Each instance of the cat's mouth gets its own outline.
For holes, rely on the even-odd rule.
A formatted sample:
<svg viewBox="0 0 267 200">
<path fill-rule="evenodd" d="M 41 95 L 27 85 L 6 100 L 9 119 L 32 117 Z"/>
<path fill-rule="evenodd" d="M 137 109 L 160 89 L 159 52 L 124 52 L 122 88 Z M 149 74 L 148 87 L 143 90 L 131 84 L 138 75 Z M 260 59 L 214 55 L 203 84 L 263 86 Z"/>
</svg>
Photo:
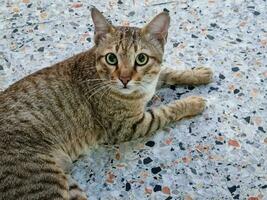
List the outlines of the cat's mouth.
<svg viewBox="0 0 267 200">
<path fill-rule="evenodd" d="M 128 86 L 118 86 L 118 90 L 122 92 L 122 93 L 126 93 L 129 94 L 138 90 L 137 88 L 131 85 L 126 85 Z"/>
<path fill-rule="evenodd" d="M 115 86 L 114 84 L 114 89 L 123 94 L 129 95 L 135 93 L 141 93 L 140 87 L 138 85 L 132 84 L 122 85 L 124 84 L 116 84 Z"/>
<path fill-rule="evenodd" d="M 133 80 L 128 82 L 128 84 L 124 84 L 120 81 L 118 79 L 117 81 L 113 81 L 112 86 L 112 88 L 115 93 L 119 93 L 123 95 L 147 95 L 145 94 L 149 93 L 146 87 L 146 84 L 141 84 L 140 82 L 136 82 Z"/>
</svg>

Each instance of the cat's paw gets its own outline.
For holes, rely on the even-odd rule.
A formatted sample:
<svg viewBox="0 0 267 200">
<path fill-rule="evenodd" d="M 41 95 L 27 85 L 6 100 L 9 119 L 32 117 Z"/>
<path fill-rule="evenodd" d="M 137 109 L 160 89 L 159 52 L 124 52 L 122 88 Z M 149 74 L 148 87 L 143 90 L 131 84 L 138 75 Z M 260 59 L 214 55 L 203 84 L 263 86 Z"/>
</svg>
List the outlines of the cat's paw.
<svg viewBox="0 0 267 200">
<path fill-rule="evenodd" d="M 187 116 L 193 116 L 199 114 L 203 112 L 206 106 L 206 101 L 203 97 L 197 96 L 191 96 L 184 99 L 186 101 L 187 107 Z"/>
<path fill-rule="evenodd" d="M 194 75 L 197 79 L 199 84 L 207 84 L 211 82 L 212 82 L 213 74 L 213 70 L 212 72 L 211 68 L 205 67 L 196 67 L 198 68 L 194 68 L 193 71 Z"/>
</svg>

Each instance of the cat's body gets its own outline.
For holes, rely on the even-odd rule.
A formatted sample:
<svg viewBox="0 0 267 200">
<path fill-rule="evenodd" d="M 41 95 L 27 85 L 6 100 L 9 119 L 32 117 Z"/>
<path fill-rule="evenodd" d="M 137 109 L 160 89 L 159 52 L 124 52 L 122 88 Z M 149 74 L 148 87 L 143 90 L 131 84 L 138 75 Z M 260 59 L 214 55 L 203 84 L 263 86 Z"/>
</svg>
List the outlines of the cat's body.
<svg viewBox="0 0 267 200">
<path fill-rule="evenodd" d="M 162 35 L 157 38 L 143 36 L 151 30 L 123 27 L 114 28 L 106 22 L 98 11 L 94 9 L 92 14 L 96 28 L 95 42 L 96 46 L 86 52 L 77 55 L 51 67 L 43 69 L 19 81 L 0 94 L 0 200 L 9 199 L 86 199 L 85 195 L 68 174 L 71 163 L 91 145 L 107 143 L 113 144 L 151 135 L 168 124 L 184 117 L 198 114 L 204 109 L 205 103 L 201 97 L 191 97 L 181 100 L 146 111 L 146 105 L 153 95 L 157 86 L 163 83 L 170 84 L 201 84 L 210 82 L 212 73 L 208 68 L 198 68 L 194 70 L 176 71 L 169 69 L 161 70 L 161 63 L 169 19 L 166 13 L 159 14 L 147 27 L 154 31 L 156 21 L 162 28 Z M 149 61 L 144 65 L 144 54 L 136 61 L 131 59 L 131 55 L 135 55 L 139 51 L 143 51 L 149 55 Z M 111 55 L 107 60 L 101 60 L 105 51 L 115 51 L 117 56 Z M 132 69 L 128 67 L 137 62 L 139 68 Z M 104 62 L 109 62 L 115 67 L 109 66 Z M 116 67 L 113 61 L 117 61 Z"/>
</svg>

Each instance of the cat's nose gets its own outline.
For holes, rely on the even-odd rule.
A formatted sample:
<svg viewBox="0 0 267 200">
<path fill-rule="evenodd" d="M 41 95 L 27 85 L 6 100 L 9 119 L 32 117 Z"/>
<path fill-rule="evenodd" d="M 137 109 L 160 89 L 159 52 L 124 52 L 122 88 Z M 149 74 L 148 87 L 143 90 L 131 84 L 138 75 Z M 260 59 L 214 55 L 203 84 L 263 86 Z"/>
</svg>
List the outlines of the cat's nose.
<svg viewBox="0 0 267 200">
<path fill-rule="evenodd" d="M 129 76 L 120 76 L 119 79 L 123 84 L 124 86 L 125 89 L 128 83 L 131 79 L 131 77 Z"/>
</svg>

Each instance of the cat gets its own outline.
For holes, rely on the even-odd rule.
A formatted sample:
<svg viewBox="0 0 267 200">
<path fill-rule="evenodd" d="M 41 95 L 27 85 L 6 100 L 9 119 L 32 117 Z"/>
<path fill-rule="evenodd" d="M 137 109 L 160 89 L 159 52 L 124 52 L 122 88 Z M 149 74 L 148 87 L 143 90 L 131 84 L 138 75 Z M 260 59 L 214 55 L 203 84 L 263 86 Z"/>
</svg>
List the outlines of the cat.
<svg viewBox="0 0 267 200">
<path fill-rule="evenodd" d="M 28 200 L 32 199 L 59 200 L 77 199 L 84 200 L 88 198 L 69 174 L 72 162 L 75 160 L 91 146 L 105 143 L 114 144 L 152 135 L 170 123 L 177 121 L 185 117 L 194 116 L 201 113 L 205 107 L 205 101 L 202 97 L 194 96 L 174 101 L 166 105 L 146 109 L 146 104 L 153 96 L 157 87 L 167 84 L 188 84 L 192 85 L 207 84 L 212 81 L 212 72 L 210 68 L 202 67 L 181 71 L 161 67 L 170 21 L 170 15 L 165 11 L 159 14 L 142 28 L 119 26 L 114 26 L 106 20 L 99 10 L 92 8 L 91 13 L 95 29 L 94 41 L 95 46 L 88 50 L 56 64 L 38 71 L 16 82 L 0 94 L 0 200 Z"/>
</svg>

